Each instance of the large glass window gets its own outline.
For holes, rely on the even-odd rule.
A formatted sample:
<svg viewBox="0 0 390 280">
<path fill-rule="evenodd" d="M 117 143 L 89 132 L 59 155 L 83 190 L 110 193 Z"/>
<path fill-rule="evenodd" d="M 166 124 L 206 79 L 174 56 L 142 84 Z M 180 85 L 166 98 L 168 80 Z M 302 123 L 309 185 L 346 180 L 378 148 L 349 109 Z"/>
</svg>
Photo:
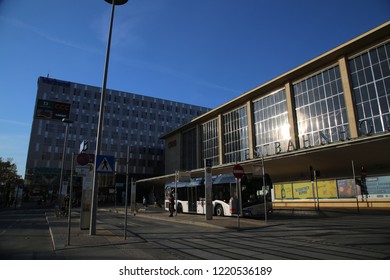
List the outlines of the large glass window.
<svg viewBox="0 0 390 280">
<path fill-rule="evenodd" d="M 390 106 L 390 43 L 387 43 L 350 59 L 349 62 L 350 73 L 355 105 L 356 105 L 358 126 L 361 134 L 369 135 L 379 133 L 386 131 L 390 131 L 390 114 L 389 110 Z"/>
<path fill-rule="evenodd" d="M 345 140 L 350 136 L 346 109 L 340 73 L 339 66 L 335 66 L 294 84 L 294 91 L 297 119 L 299 139 L 301 147 L 306 147 L 317 146 L 323 144 Z"/>
<path fill-rule="evenodd" d="M 285 90 L 282 89 L 256 101 L 253 102 L 255 140 L 256 152 L 258 156 L 263 155 L 268 155 L 277 154 L 288 149 L 288 142 L 290 139 L 290 128 L 288 120 L 287 104 Z"/>
<path fill-rule="evenodd" d="M 219 155 L 218 126 L 218 119 L 214 119 L 206 123 L 202 124 L 202 163 L 203 165 L 204 159 L 211 159 L 212 161 L 212 165 L 219 165 Z"/>
<path fill-rule="evenodd" d="M 223 116 L 224 138 L 224 157 L 225 163 L 240 161 L 244 160 L 249 158 L 248 130 L 248 125 L 247 110 L 246 106 L 240 108 L 228 113 Z"/>
</svg>

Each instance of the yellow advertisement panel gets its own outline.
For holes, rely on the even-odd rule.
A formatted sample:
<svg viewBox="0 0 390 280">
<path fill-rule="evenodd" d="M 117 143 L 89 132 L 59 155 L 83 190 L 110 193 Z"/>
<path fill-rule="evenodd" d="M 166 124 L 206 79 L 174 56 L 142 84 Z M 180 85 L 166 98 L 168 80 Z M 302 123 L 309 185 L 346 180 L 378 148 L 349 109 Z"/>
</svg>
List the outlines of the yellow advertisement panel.
<svg viewBox="0 0 390 280">
<path fill-rule="evenodd" d="M 315 186 L 315 190 L 317 185 L 318 191 L 318 197 L 321 198 L 337 198 L 337 187 L 336 180 L 330 180 L 326 181 L 318 181 L 316 185 Z"/>
<path fill-rule="evenodd" d="M 274 185 L 275 195 L 275 199 L 281 199 L 279 200 L 288 199 L 293 199 L 292 183 L 283 183 L 281 184 L 276 184 Z"/>
<path fill-rule="evenodd" d="M 275 199 L 281 200 L 286 199 L 312 199 L 317 198 L 317 194 L 320 199 L 325 199 L 338 198 L 337 184 L 337 180 L 324 180 L 322 181 L 316 181 L 313 185 L 311 181 L 294 183 L 284 183 L 274 184 L 274 191 Z M 312 195 L 314 190 L 314 196 Z"/>
<path fill-rule="evenodd" d="M 293 188 L 294 192 L 293 193 L 293 197 L 296 199 L 302 199 L 313 198 L 312 185 L 313 184 L 309 181 L 310 182 L 305 182 L 295 183 L 293 184 Z"/>
</svg>

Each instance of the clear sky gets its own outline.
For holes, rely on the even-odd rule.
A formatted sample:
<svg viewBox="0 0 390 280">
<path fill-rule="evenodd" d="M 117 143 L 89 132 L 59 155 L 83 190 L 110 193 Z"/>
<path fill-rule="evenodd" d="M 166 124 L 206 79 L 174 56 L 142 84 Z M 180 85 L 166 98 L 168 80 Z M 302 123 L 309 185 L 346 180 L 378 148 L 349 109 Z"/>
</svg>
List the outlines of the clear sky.
<svg viewBox="0 0 390 280">
<path fill-rule="evenodd" d="M 193 104 L 214 108 L 248 91 L 385 22 L 390 20 L 390 0 L 330 0 L 326 1 L 304 0 L 129 0 L 127 4 L 116 7 L 107 87 L 113 89 Z M 0 156 L 5 158 L 11 157 L 17 165 L 19 174 L 24 176 L 27 153 L 36 94 L 38 76 L 44 76 L 101 87 L 102 81 L 111 7 L 103 0 L 0 0 Z"/>
</svg>

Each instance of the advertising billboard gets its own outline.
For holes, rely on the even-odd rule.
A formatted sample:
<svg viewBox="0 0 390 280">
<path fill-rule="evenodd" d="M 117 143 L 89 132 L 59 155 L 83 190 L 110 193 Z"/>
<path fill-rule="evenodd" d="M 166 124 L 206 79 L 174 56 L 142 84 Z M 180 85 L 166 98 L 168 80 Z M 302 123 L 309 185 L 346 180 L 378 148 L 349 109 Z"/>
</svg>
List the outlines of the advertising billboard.
<svg viewBox="0 0 390 280">
<path fill-rule="evenodd" d="M 316 188 L 318 188 L 318 197 L 321 198 L 325 199 L 326 198 L 337 198 L 337 187 L 336 180 L 326 180 L 322 181 L 317 181 L 315 187 Z"/>
<path fill-rule="evenodd" d="M 51 101 L 40 99 L 38 99 L 35 116 L 37 118 L 45 119 L 50 120 L 61 120 L 64 118 L 68 119 L 69 117 L 71 104 Z"/>
<path fill-rule="evenodd" d="M 283 183 L 281 184 L 276 184 L 274 185 L 275 193 L 275 199 L 282 199 L 280 200 L 287 199 L 293 199 L 293 192 L 292 183 Z"/>
<path fill-rule="evenodd" d="M 380 177 L 367 177 L 366 181 L 368 193 L 371 194 L 383 195 L 384 194 L 390 194 L 390 176 L 382 176 Z"/>
<path fill-rule="evenodd" d="M 295 199 L 304 199 L 313 198 L 313 190 L 311 182 L 300 182 L 298 183 L 294 183 L 293 186 L 293 191 L 294 191 L 293 195 Z"/>
<path fill-rule="evenodd" d="M 274 184 L 275 194 L 275 199 L 281 199 L 279 200 L 288 199 L 311 199 L 317 196 L 317 192 L 319 198 L 336 198 L 338 197 L 337 193 L 337 189 L 336 180 L 321 180 L 323 181 L 318 181 L 312 185 L 311 181 L 303 182 L 286 183 Z M 313 189 L 314 191 L 314 197 L 313 194 Z"/>
<path fill-rule="evenodd" d="M 360 195 L 360 186 L 357 186 L 354 179 L 343 179 L 341 180 L 337 180 L 337 186 L 338 190 L 339 198 L 354 198 L 358 195 Z"/>
</svg>

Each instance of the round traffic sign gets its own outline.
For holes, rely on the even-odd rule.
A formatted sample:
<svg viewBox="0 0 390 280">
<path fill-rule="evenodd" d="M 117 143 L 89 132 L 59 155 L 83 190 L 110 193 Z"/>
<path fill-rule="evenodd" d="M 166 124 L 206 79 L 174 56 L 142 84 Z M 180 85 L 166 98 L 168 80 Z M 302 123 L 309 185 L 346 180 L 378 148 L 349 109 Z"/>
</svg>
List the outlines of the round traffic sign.
<svg viewBox="0 0 390 280">
<path fill-rule="evenodd" d="M 239 179 L 243 177 L 244 175 L 244 171 L 243 167 L 239 164 L 236 164 L 233 169 L 233 175 L 237 178 Z"/>
<path fill-rule="evenodd" d="M 81 153 L 77 155 L 77 163 L 82 166 L 83 166 L 87 165 L 90 161 L 90 158 L 88 154 L 86 153 Z"/>
</svg>

